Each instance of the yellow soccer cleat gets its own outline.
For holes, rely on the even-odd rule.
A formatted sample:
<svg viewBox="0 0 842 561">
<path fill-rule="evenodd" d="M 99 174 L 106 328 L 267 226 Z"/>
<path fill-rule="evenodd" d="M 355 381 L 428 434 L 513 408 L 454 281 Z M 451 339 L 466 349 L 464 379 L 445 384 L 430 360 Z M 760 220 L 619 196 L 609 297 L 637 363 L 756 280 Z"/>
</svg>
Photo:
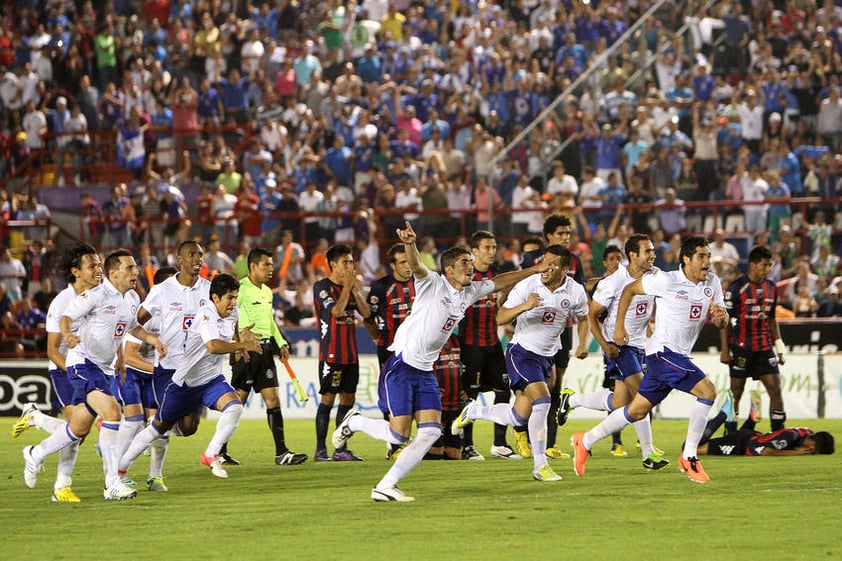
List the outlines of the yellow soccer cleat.
<svg viewBox="0 0 842 561">
<path fill-rule="evenodd" d="M 538 469 L 533 471 L 533 478 L 538 481 L 544 482 L 549 481 L 561 481 L 563 478 L 555 472 L 552 469 L 548 464 L 545 464 Z"/>
<path fill-rule="evenodd" d="M 52 497 L 51 498 L 52 502 L 61 503 L 80 503 L 81 499 L 73 492 L 71 487 L 67 486 L 53 491 Z"/>
<path fill-rule="evenodd" d="M 616 444 L 612 449 L 611 454 L 616 457 L 624 457 L 628 456 L 628 454 L 625 450 L 623 445 L 621 444 Z"/>
<path fill-rule="evenodd" d="M 545 453 L 548 458 L 552 459 L 563 460 L 570 459 L 570 455 L 561 451 L 556 444 L 554 447 L 548 448 Z"/>
<path fill-rule="evenodd" d="M 17 421 L 13 424 L 12 431 L 12 437 L 17 438 L 31 426 L 29 423 L 31 415 L 37 410 L 33 403 L 27 403 L 24 407 L 20 416 Z"/>
<path fill-rule="evenodd" d="M 524 458 L 528 458 L 532 457 L 531 447 L 528 438 L 528 433 L 525 431 L 522 432 L 514 431 L 514 443 L 515 451 L 519 454 Z"/>
</svg>

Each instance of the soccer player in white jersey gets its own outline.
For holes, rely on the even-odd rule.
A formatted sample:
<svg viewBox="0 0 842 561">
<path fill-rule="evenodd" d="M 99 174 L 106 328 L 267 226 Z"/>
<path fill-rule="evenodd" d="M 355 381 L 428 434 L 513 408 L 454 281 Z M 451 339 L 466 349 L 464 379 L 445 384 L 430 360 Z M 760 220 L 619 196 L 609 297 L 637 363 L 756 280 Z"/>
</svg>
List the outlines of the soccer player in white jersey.
<svg viewBox="0 0 842 561">
<path fill-rule="evenodd" d="M 238 311 L 236 305 L 240 284 L 231 274 L 217 274 L 211 283 L 209 291 L 211 303 L 200 307 L 187 332 L 181 361 L 164 393 L 163 399 L 152 423 L 135 437 L 127 451 L 120 460 L 119 472 L 124 475 L 133 460 L 184 417 L 203 405 L 221 412 L 214 435 L 200 460 L 217 478 L 228 478 L 219 453 L 223 444 L 228 441 L 236 429 L 243 410 L 238 394 L 222 374 L 225 355 L 237 352 L 262 352 L 260 342 L 251 331 L 251 325 L 236 334 Z"/>
<path fill-rule="evenodd" d="M 104 269 L 106 278 L 102 284 L 77 296 L 68 304 L 59 321 L 61 332 L 68 349 L 66 364 L 74 391 L 72 401 L 75 406 L 72 416 L 65 426 L 37 445 L 24 448 L 24 483 L 33 489 L 45 458 L 87 435 L 97 415 L 103 419 L 99 435 L 99 446 L 103 457 L 105 476 L 104 499 L 109 500 L 122 500 L 136 497 L 136 491 L 122 483 L 117 473 L 117 434 L 121 414 L 115 395 L 115 373 L 123 371 L 122 340 L 127 332 L 155 347 L 162 356 L 166 355 L 167 349 L 158 336 L 148 332 L 136 322 L 135 316 L 140 298 L 133 289 L 138 279 L 138 266 L 129 250 L 116 250 L 106 257 Z M 78 334 L 72 332 L 74 321 L 80 321 Z"/>
<path fill-rule="evenodd" d="M 590 331 L 602 349 L 606 362 L 606 372 L 614 378 L 614 389 L 587 393 L 574 393 L 570 390 L 564 390 L 558 416 L 558 425 L 565 424 L 569 410 L 581 406 L 610 412 L 629 404 L 636 393 L 642 379 L 647 327 L 654 309 L 655 295 L 635 295 L 630 306 L 633 312 L 625 315 L 625 328 L 629 339 L 626 345 L 617 345 L 613 339 L 620 297 L 624 287 L 647 274 L 654 274 L 653 265 L 655 257 L 654 246 L 648 235 L 634 234 L 627 239 L 624 249 L 628 260 L 628 265 L 620 264 L 616 271 L 598 282 L 589 306 Z M 670 462 L 656 453 L 653 446 L 650 418 L 647 414 L 634 424 L 641 447 L 644 468 L 656 470 L 667 466 Z"/>
<path fill-rule="evenodd" d="M 47 338 L 47 353 L 49 360 L 49 372 L 54 390 L 65 421 L 71 418 L 73 410 L 72 402 L 73 390 L 68 374 L 65 360 L 67 349 L 62 338 L 59 323 L 59 319 L 70 301 L 83 292 L 98 286 L 102 281 L 103 270 L 101 260 L 95 249 L 86 243 L 76 243 L 64 249 L 58 271 L 63 274 L 69 285 L 54 298 L 48 309 L 46 322 Z M 80 502 L 79 498 L 72 490 L 72 474 L 78 454 L 80 441 L 75 441 L 59 451 L 57 475 L 52 496 L 52 502 Z M 36 409 L 34 404 L 30 403 L 24 409 L 20 417 L 13 427 L 12 435 L 16 438 L 32 425 L 53 434 L 56 430 L 64 428 L 65 422 L 47 415 Z M 76 335 L 80 325 L 78 321 L 72 323 L 71 330 Z"/>
<path fill-rule="evenodd" d="M 165 390 L 173 374 L 183 359 L 183 347 L 187 332 L 200 306 L 210 303 L 209 290 L 210 282 L 199 275 L 203 261 L 203 249 L 197 242 L 191 240 L 180 243 L 177 249 L 179 273 L 152 287 L 137 313 L 137 320 L 142 326 L 154 316 L 159 321 L 161 339 L 169 348 L 168 355 L 159 358 L 155 364 L 153 384 L 155 401 L 159 407 Z M 187 436 L 196 433 L 203 409 L 199 406 L 195 411 L 189 413 L 173 427 L 173 434 Z M 167 436 L 151 448 L 152 462 L 163 467 L 170 440 Z M 144 419 L 136 418 L 132 421 L 126 420 L 125 424 L 131 423 L 134 427 L 127 427 L 122 443 L 125 450 L 134 437 L 143 427 Z"/>
<path fill-rule="evenodd" d="M 492 291 L 507 288 L 527 277 L 549 269 L 545 262 L 527 270 L 506 273 L 483 281 L 472 281 L 473 265 L 471 251 L 454 246 L 441 254 L 441 274 L 431 273 L 422 263 L 416 244 L 416 234 L 407 221 L 406 228 L 397 230 L 398 237 L 406 248 L 406 255 L 415 278 L 416 295 L 412 312 L 397 330 L 392 345 L 387 349 L 392 353 L 383 367 L 384 387 L 380 389 L 381 409 L 390 413 L 390 420 L 364 418 L 357 409 L 351 409 L 333 434 L 333 447 L 341 448 L 354 432 L 361 431 L 376 439 L 399 445 L 408 442 L 413 418 L 418 428 L 415 439 L 407 445 L 394 464 L 370 493 L 374 501 L 413 501 L 397 487 L 398 482 L 416 467 L 441 434 L 441 397 L 433 366 L 443 346 L 463 316 L 466 308 Z"/>
<path fill-rule="evenodd" d="M 555 355 L 561 347 L 560 335 L 573 315 L 577 318 L 579 344 L 575 354 L 579 358 L 587 357 L 588 315 L 588 297 L 582 285 L 567 277 L 570 268 L 571 254 L 565 246 L 551 245 L 546 248 L 544 262 L 549 268 L 541 274 L 532 275 L 516 284 L 509 294 L 504 305 L 497 311 L 497 325 L 506 325 L 517 319 L 514 334 L 505 353 L 510 386 L 515 393 L 515 404 L 501 403 L 483 407 L 474 401 L 468 403 L 453 424 L 452 433 L 480 418 L 504 425 L 527 426 L 532 449 L 534 479 L 540 481 L 558 481 L 562 479 L 548 464 L 546 455 L 547 419 L 551 399 L 548 385 Z"/>
<path fill-rule="evenodd" d="M 680 469 L 693 481 L 703 483 L 710 480 L 697 457 L 697 448 L 706 424 L 706 417 L 712 406 L 716 395 L 715 387 L 706 374 L 691 361 L 690 354 L 708 314 L 719 329 L 724 329 L 728 320 L 720 281 L 711 270 L 711 254 L 706 238 L 693 236 L 683 239 L 680 252 L 681 270 L 667 272 L 659 271 L 650 275 L 645 275 L 625 287 L 619 300 L 613 339 L 620 346 L 630 344 L 625 325 L 626 315 L 635 296 L 647 294 L 656 296 L 655 330 L 646 348 L 647 372 L 630 404 L 614 411 L 601 423 L 586 433 L 578 432 L 573 434 L 574 470 L 577 476 L 583 476 L 589 451 L 598 440 L 644 417 L 675 388 L 695 396 L 696 400 L 690 412 L 687 435 L 683 450 L 678 460 Z"/>
</svg>

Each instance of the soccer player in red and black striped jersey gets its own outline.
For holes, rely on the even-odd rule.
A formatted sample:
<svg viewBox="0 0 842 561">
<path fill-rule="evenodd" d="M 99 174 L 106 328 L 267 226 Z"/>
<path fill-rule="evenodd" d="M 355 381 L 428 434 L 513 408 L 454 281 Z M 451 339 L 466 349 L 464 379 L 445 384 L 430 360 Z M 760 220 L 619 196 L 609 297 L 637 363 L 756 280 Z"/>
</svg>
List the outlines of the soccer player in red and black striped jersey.
<svg viewBox="0 0 842 561">
<path fill-rule="evenodd" d="M 771 426 L 773 431 L 783 429 L 786 418 L 781 390 L 778 365 L 785 362 L 785 346 L 782 340 L 775 314 L 778 297 L 776 284 L 768 278 L 772 265 L 772 254 L 769 248 L 757 245 L 749 253 L 748 273 L 729 284 L 724 295 L 725 305 L 731 319 L 727 328 L 721 331 L 721 362 L 729 365 L 731 388 L 734 400 L 735 415 L 739 413 L 739 403 L 748 378 L 759 379 L 763 384 L 769 396 Z M 736 429 L 735 420 L 729 429 Z"/>
<path fill-rule="evenodd" d="M 315 461 L 328 461 L 326 442 L 330 416 L 337 394 L 339 398 L 336 421 L 338 425 L 355 403 L 355 395 L 359 378 L 359 368 L 357 347 L 355 335 L 355 311 L 365 318 L 370 315 L 369 307 L 357 282 L 357 273 L 351 247 L 344 244 L 338 244 L 329 248 L 326 255 L 330 271 L 329 276 L 315 283 L 313 288 L 315 315 L 318 321 L 320 336 L 319 373 L 321 398 L 316 415 L 316 448 Z M 359 460 L 349 449 L 334 450 L 332 460 L 337 461 L 350 461 Z"/>
<path fill-rule="evenodd" d="M 461 347 L 457 336 L 452 334 L 443 347 L 434 367 L 441 393 L 442 405 L 442 435 L 437 442 L 433 445 L 428 453 L 428 459 L 440 458 L 447 460 L 459 460 L 461 456 L 462 439 L 458 433 L 454 434 L 451 430 L 452 423 L 458 417 L 461 410 L 461 380 L 463 369 L 463 364 L 461 358 Z"/>
<path fill-rule="evenodd" d="M 494 391 L 494 404 L 510 402 L 511 393 L 508 385 L 504 354 L 497 332 L 498 327 L 496 323 L 498 292 L 495 291 L 479 300 L 465 311 L 465 316 L 459 326 L 459 332 L 464 368 L 462 388 L 470 400 L 476 399 L 479 392 Z M 473 234 L 469 242 L 474 261 L 473 281 L 492 279 L 497 273 L 495 265 L 496 261 L 497 245 L 494 235 L 485 229 Z M 494 425 L 494 441 L 490 454 L 505 459 L 522 459 L 521 455 L 515 453 L 506 442 L 507 425 Z M 473 441 L 473 426 L 469 425 L 463 428 L 463 443 L 462 458 L 470 460 L 484 460 L 483 456 L 477 451 Z"/>
<path fill-rule="evenodd" d="M 392 342 L 397 328 L 410 313 L 415 294 L 414 280 L 403 244 L 395 244 L 388 250 L 388 261 L 391 273 L 377 280 L 371 284 L 367 300 L 371 314 L 366 318 L 365 323 L 367 329 L 377 345 L 379 361 L 381 368 L 388 358 L 389 352 L 387 348 Z"/>
</svg>

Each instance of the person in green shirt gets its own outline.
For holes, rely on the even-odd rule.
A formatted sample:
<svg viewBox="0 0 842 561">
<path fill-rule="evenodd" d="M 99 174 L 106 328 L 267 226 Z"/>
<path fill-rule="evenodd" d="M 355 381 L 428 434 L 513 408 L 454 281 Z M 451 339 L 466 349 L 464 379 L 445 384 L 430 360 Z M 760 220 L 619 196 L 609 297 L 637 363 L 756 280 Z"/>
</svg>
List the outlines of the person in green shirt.
<svg viewBox="0 0 842 561">
<path fill-rule="evenodd" d="M 276 324 L 273 306 L 273 293 L 267 284 L 272 277 L 274 266 L 273 253 L 263 248 L 254 248 L 248 252 L 248 276 L 241 280 L 237 303 L 239 310 L 239 327 L 251 326 L 251 330 L 260 341 L 263 353 L 249 352 L 247 359 L 241 354 L 232 355 L 231 361 L 232 371 L 231 385 L 236 389 L 241 401 L 246 402 L 252 390 L 259 392 L 264 402 L 269 427 L 275 443 L 275 464 L 280 465 L 294 465 L 304 463 L 309 457 L 305 454 L 299 454 L 290 450 L 285 443 L 283 418 L 280 402 L 279 385 L 275 355 L 285 361 L 289 356 L 289 345 Z M 227 454 L 227 444 L 222 450 Z"/>
<path fill-rule="evenodd" d="M 117 66 L 117 59 L 113 25 L 110 21 L 106 21 L 102 26 L 99 33 L 96 35 L 94 43 L 98 73 L 98 79 L 100 91 L 103 91 L 105 87 L 109 82 L 120 83 L 120 78 Z"/>
</svg>

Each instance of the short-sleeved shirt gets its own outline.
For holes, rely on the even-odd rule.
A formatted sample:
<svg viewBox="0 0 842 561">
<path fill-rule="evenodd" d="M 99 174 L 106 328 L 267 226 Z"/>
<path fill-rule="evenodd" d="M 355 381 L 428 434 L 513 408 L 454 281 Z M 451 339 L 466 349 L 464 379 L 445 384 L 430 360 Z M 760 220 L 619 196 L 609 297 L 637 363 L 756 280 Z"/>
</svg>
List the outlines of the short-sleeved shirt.
<svg viewBox="0 0 842 561">
<path fill-rule="evenodd" d="M 725 305 L 730 317 L 731 327 L 729 342 L 730 347 L 743 349 L 749 351 L 769 351 L 772 347 L 772 342 L 769 330 L 769 319 L 775 319 L 775 311 L 777 304 L 777 287 L 773 281 L 766 279 L 759 283 L 752 282 L 744 275 L 729 284 L 728 288 L 724 295 Z"/>
<path fill-rule="evenodd" d="M 207 304 L 200 307 L 192 321 L 185 338 L 183 356 L 172 378 L 174 384 L 196 387 L 206 383 L 221 375 L 226 354 L 211 354 L 206 347 L 207 343 L 213 340 L 232 341 L 237 326 L 238 312 L 236 308 L 232 314 L 225 318 L 221 318 L 214 304 Z"/>
<path fill-rule="evenodd" d="M 779 450 L 794 450 L 804 445 L 804 439 L 808 436 L 814 434 L 813 431 L 807 428 L 785 428 L 774 432 L 765 434 L 757 433 L 748 439 L 746 446 L 746 455 L 753 456 L 758 456 L 762 454 L 763 449 L 770 447 Z"/>
<path fill-rule="evenodd" d="M 315 314 L 319 322 L 320 340 L 320 347 L 319 360 L 331 364 L 353 364 L 358 362 L 355 323 L 355 314 L 357 307 L 353 296 L 350 297 L 343 313 L 340 317 L 334 317 L 331 311 L 340 297 L 343 287 L 335 283 L 327 277 L 316 282 L 313 287 Z"/>
<path fill-rule="evenodd" d="M 485 347 L 499 345 L 496 320 L 497 310 L 497 293 L 496 291 L 480 299 L 467 309 L 464 318 L 460 324 L 459 335 L 461 344 Z M 493 278 L 498 273 L 493 266 L 486 271 L 482 272 L 475 270 L 473 274 L 473 281 L 481 281 Z"/>
<path fill-rule="evenodd" d="M 78 296 L 73 286 L 68 286 L 55 297 L 48 308 L 46 323 L 46 329 L 47 333 L 61 333 L 60 324 L 60 319 L 69 303 Z M 71 324 L 71 333 L 77 336 L 80 325 L 80 320 L 74 320 Z M 62 337 L 59 344 L 59 352 L 66 357 L 68 350 Z M 51 360 L 48 367 L 52 371 L 59 367 Z"/>
<path fill-rule="evenodd" d="M 706 279 L 699 283 L 694 283 L 687 278 L 682 270 L 668 272 L 660 271 L 642 277 L 643 289 L 645 293 L 656 297 L 655 330 L 646 349 L 647 356 L 662 351 L 667 348 L 674 352 L 688 357 L 708 316 L 711 302 L 724 307 L 721 283 L 714 273 L 709 272 Z"/>
<path fill-rule="evenodd" d="M 243 327 L 254 324 L 252 331 L 258 339 L 273 339 L 280 349 L 288 344 L 280 332 L 275 321 L 272 290 L 266 285 L 256 286 L 247 276 L 240 281 L 240 287 L 237 300 L 241 322 Z"/>
<path fill-rule="evenodd" d="M 388 347 L 392 342 L 397 329 L 410 313 L 415 296 L 414 278 L 404 281 L 396 281 L 392 275 L 387 275 L 372 283 L 367 299 L 371 315 L 375 322 L 378 332 L 376 343 L 379 347 Z"/>
<path fill-rule="evenodd" d="M 607 309 L 607 315 L 602 327 L 602 333 L 606 341 L 613 341 L 613 335 L 616 324 L 617 313 L 620 297 L 624 288 L 635 280 L 628 272 L 626 266 L 620 265 L 617 271 L 599 281 L 593 296 L 594 301 Z M 624 323 L 629 339 L 627 345 L 637 348 L 642 349 L 646 346 L 646 328 L 654 309 L 655 297 L 650 295 L 636 295 L 633 299 L 625 318 Z"/>
</svg>

